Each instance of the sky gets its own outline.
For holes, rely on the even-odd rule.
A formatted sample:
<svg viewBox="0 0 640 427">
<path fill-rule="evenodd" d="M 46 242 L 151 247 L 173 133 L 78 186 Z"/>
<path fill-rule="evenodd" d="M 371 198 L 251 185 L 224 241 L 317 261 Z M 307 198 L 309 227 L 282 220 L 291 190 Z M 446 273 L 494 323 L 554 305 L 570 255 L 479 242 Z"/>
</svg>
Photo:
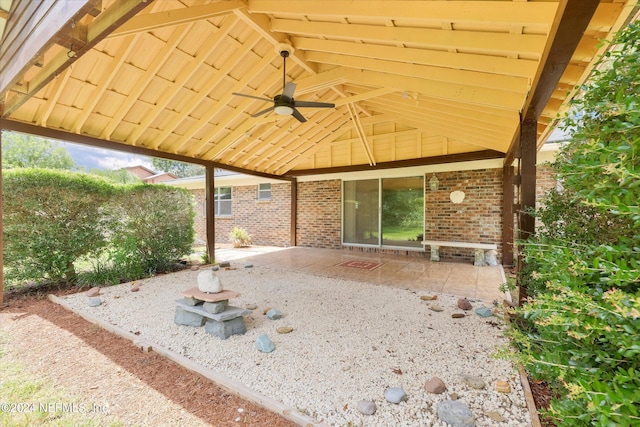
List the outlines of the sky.
<svg viewBox="0 0 640 427">
<path fill-rule="evenodd" d="M 149 157 L 118 151 L 84 145 L 65 142 L 58 142 L 61 146 L 65 148 L 74 161 L 78 166 L 87 170 L 94 169 L 99 169 L 114 170 L 129 166 L 142 165 L 150 169 L 154 170 Z"/>
</svg>

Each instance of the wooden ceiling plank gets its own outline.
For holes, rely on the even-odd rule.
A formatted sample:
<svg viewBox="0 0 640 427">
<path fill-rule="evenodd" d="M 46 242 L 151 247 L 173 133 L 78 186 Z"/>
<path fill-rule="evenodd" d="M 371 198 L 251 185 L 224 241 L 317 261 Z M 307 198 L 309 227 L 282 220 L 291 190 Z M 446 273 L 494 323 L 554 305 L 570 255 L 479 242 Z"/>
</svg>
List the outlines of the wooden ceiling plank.
<svg viewBox="0 0 640 427">
<path fill-rule="evenodd" d="M 451 100 L 476 105 L 520 111 L 526 94 L 521 95 L 511 92 L 507 92 L 462 85 L 451 84 L 443 82 L 432 82 L 415 78 L 396 76 L 390 74 L 368 71 L 363 71 L 352 77 L 352 81 L 378 87 L 388 87 L 395 88 L 400 92 L 408 91 L 415 92 L 430 97 L 446 100 Z"/>
<path fill-rule="evenodd" d="M 232 92 L 239 92 L 246 88 L 246 85 L 267 67 L 275 59 L 270 55 L 266 55 L 252 67 L 251 71 L 244 73 L 241 79 L 234 83 L 234 85 L 225 96 L 217 100 L 216 104 L 211 110 L 207 111 L 207 115 L 202 117 L 189 127 L 188 131 L 169 149 L 179 152 L 199 130 L 206 125 L 212 117 L 214 117 L 224 109 L 227 108 L 228 104 L 234 96 Z M 252 102 L 250 99 L 244 98 L 241 102 L 248 105 Z M 197 150 L 192 147 L 187 153 L 192 154 Z M 235 64 L 229 70 L 236 66 Z"/>
<path fill-rule="evenodd" d="M 155 105 L 149 108 L 139 126 L 132 133 L 129 138 L 131 144 L 137 144 L 139 139 L 168 105 L 169 101 L 173 99 L 199 68 L 216 48 L 221 44 L 238 22 L 236 18 L 229 17 L 225 20 L 212 37 L 208 37 L 199 48 L 192 62 L 187 66 L 182 67 L 170 88 L 164 91 L 158 99 Z"/>
<path fill-rule="evenodd" d="M 152 0 L 116 0 L 109 8 L 104 11 L 94 20 L 87 27 L 85 44 L 72 54 L 64 51 L 54 57 L 41 69 L 39 73 L 28 82 L 28 92 L 26 96 L 15 98 L 15 101 L 9 106 L 5 105 L 4 115 L 8 116 L 16 110 L 32 96 L 39 92 L 42 88 L 84 54 L 105 38 L 109 33 L 135 15 L 154 1 Z"/>
<path fill-rule="evenodd" d="M 374 44 L 354 43 L 346 41 L 323 40 L 310 38 L 292 37 L 292 41 L 294 48 L 302 50 L 315 51 L 406 63 L 483 72 L 493 74 L 530 78 L 534 77 L 539 61 L 509 58 L 498 56 L 469 54 L 465 53 L 454 53 L 424 49 L 404 48 Z"/>
<path fill-rule="evenodd" d="M 267 153 L 271 153 L 275 151 L 281 150 L 283 146 L 287 145 L 291 139 L 296 137 L 293 133 L 287 129 L 287 126 L 282 126 L 282 122 L 287 119 L 280 118 L 279 123 L 274 123 L 272 127 L 278 129 L 259 142 L 255 140 L 253 142 L 253 148 L 248 152 L 239 158 L 236 163 L 242 167 L 248 168 L 253 167 L 262 160 Z"/>
<path fill-rule="evenodd" d="M 62 75 L 56 77 L 53 81 L 53 85 L 51 91 L 53 94 L 47 101 L 45 106 L 43 108 L 43 113 L 37 118 L 36 125 L 46 128 L 48 119 L 57 105 L 58 100 L 62 94 L 71 75 L 71 69 L 67 67 L 62 73 Z"/>
<path fill-rule="evenodd" d="M 271 31 L 270 26 L 270 20 L 266 15 L 251 13 L 245 8 L 234 10 L 235 14 L 256 31 L 264 38 L 276 46 L 287 41 L 287 35 Z M 317 74 L 317 68 L 316 64 L 307 62 L 302 52 L 296 51 L 294 50 L 289 58 L 311 74 Z"/>
<path fill-rule="evenodd" d="M 317 121 L 318 126 L 307 126 L 303 124 L 296 129 L 297 134 L 291 137 L 286 150 L 281 150 L 266 159 L 260 167 L 265 170 L 279 171 L 285 165 L 292 160 L 300 156 L 311 147 L 324 146 L 332 140 L 336 129 L 346 126 L 350 120 L 349 115 L 337 115 L 324 112 L 326 113 L 319 113 L 324 117 Z"/>
<path fill-rule="evenodd" d="M 219 16 L 232 14 L 235 10 L 246 6 L 241 0 L 228 0 L 223 2 L 194 6 L 142 15 L 135 16 L 109 35 L 108 38 L 120 37 L 145 32 L 149 32 L 163 28 L 191 23 L 208 19 Z"/>
<path fill-rule="evenodd" d="M 383 88 L 376 89 L 359 94 L 339 99 L 333 102 L 335 105 L 337 107 L 348 104 L 352 104 L 361 101 L 371 98 L 374 98 L 390 94 L 397 91 L 396 89 L 392 88 L 383 87 Z"/>
<path fill-rule="evenodd" d="M 458 30 L 454 31 L 437 29 L 408 27 L 392 27 L 380 25 L 368 25 L 344 24 L 325 22 L 312 22 L 288 19 L 271 19 L 271 30 L 297 36 L 338 38 L 346 40 L 388 44 L 390 42 L 423 46 L 428 48 L 449 50 L 453 49 L 472 50 L 502 55 L 517 54 L 540 55 L 544 49 L 546 42 L 546 36 L 530 34 L 509 34 Z"/>
<path fill-rule="evenodd" d="M 338 65 L 343 67 L 367 70 L 430 80 L 488 88 L 521 93 L 526 93 L 530 88 L 530 79 L 522 77 L 510 76 L 474 71 L 453 69 L 391 61 L 358 57 L 346 55 L 317 52 L 309 52 L 306 58 L 310 61 L 321 63 Z"/>
<path fill-rule="evenodd" d="M 139 37 L 136 35 L 124 40 L 121 47 L 117 50 L 115 56 L 103 70 L 104 72 L 103 77 L 95 84 L 99 87 L 91 94 L 91 102 L 87 105 L 83 106 L 82 114 L 76 120 L 75 127 L 75 133 L 83 134 L 82 128 L 97 105 L 113 80 L 121 71 L 121 67 L 124 62 L 131 52 L 135 47 Z"/>
<path fill-rule="evenodd" d="M 141 94 L 146 90 L 148 85 L 152 80 L 163 65 L 167 55 L 172 52 L 188 33 L 188 30 L 192 24 L 186 24 L 175 29 L 175 30 L 159 51 L 154 57 L 145 71 L 145 76 L 139 81 L 136 84 L 133 91 L 127 95 L 125 102 L 118 108 L 118 113 L 112 118 L 101 134 L 101 138 L 110 140 L 112 135 L 124 117 L 138 100 Z"/>
<path fill-rule="evenodd" d="M 278 132 L 279 128 L 275 119 L 267 128 L 259 130 L 259 127 L 254 128 L 248 135 L 245 141 L 235 145 L 233 152 L 224 153 L 216 160 L 222 163 L 227 163 L 242 167 L 251 158 L 262 150 L 265 150 L 271 142 L 271 138 L 284 137 L 284 132 Z"/>
<path fill-rule="evenodd" d="M 347 104 L 346 106 L 354 126 L 360 142 L 365 152 L 368 161 L 371 166 L 375 165 L 375 159 L 365 133 L 359 120 L 359 118 L 352 104 Z"/>
<path fill-rule="evenodd" d="M 338 19 L 343 17 L 352 18 L 378 18 L 384 21 L 393 20 L 424 20 L 440 22 L 478 22 L 527 25 L 537 24 L 546 26 L 553 18 L 557 7 L 556 3 L 536 2 L 507 2 L 483 1 L 465 2 L 464 7 L 460 7 L 461 2 L 433 1 L 377 1 L 367 0 L 343 2 L 331 2 L 330 6 L 325 2 L 314 2 L 291 0 L 249 0 L 249 11 L 254 12 L 287 16 L 301 15 L 330 17 Z"/>
</svg>

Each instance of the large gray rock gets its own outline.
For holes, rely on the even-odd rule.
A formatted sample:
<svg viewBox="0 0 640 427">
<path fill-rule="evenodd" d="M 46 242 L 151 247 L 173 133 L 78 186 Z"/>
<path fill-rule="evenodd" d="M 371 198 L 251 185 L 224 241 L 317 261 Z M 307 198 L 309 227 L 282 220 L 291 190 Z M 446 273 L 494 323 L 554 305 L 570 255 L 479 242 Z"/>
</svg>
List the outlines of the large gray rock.
<svg viewBox="0 0 640 427">
<path fill-rule="evenodd" d="M 208 320 L 205 325 L 205 330 L 210 334 L 215 335 L 224 340 L 228 338 L 233 335 L 241 335 L 247 332 L 245 323 L 243 317 L 238 317 L 233 319 L 221 322 L 213 320 Z"/>
<path fill-rule="evenodd" d="M 174 319 L 174 323 L 178 325 L 190 326 L 199 327 L 203 325 L 206 319 L 202 315 L 185 310 L 181 307 L 177 305 Z"/>
<path fill-rule="evenodd" d="M 222 291 L 223 287 L 221 282 L 218 276 L 211 270 L 207 269 L 200 272 L 197 277 L 198 288 L 201 292 L 210 293 L 218 293 Z"/>
<path fill-rule="evenodd" d="M 221 300 L 223 301 L 213 302 L 205 302 L 203 305 L 203 309 L 208 312 L 214 314 L 220 313 L 222 312 L 227 308 L 228 304 L 228 300 Z"/>
<path fill-rule="evenodd" d="M 261 334 L 257 339 L 255 343 L 257 349 L 262 352 L 267 353 L 268 353 L 272 352 L 275 348 L 275 346 L 267 334 Z"/>
<path fill-rule="evenodd" d="M 384 395 L 386 400 L 391 403 L 398 404 L 403 401 L 407 399 L 406 392 L 400 387 L 391 387 L 386 390 Z"/>
<path fill-rule="evenodd" d="M 466 404 L 458 400 L 444 400 L 439 403 L 437 407 L 437 415 L 440 420 L 453 426 L 454 427 L 475 427 L 475 420 L 473 414 Z"/>
</svg>

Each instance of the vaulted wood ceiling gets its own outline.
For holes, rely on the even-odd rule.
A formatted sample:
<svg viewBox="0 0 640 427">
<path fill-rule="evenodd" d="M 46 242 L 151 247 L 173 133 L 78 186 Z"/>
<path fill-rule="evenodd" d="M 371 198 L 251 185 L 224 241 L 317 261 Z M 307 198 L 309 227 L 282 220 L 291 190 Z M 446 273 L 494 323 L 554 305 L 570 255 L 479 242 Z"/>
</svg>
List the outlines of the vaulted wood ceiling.
<svg viewBox="0 0 640 427">
<path fill-rule="evenodd" d="M 553 129 L 558 114 L 564 112 L 576 86 L 585 81 L 602 49 L 599 42 L 621 27 L 634 11 L 635 0 L 428 1 L 174 0 L 77 0 L 73 2 L 42 0 L 13 0 L 9 14 L 0 12 L 0 19 L 7 19 L 1 50 L 0 99 L 4 123 L 23 123 L 35 128 L 49 129 L 268 174 L 283 175 L 302 170 L 364 165 L 469 153 L 505 155 L 517 140 L 522 118 L 532 111 L 538 123 L 538 144 L 542 145 Z M 233 91 L 270 99 L 283 91 L 283 60 L 278 53 L 283 42 L 294 47 L 286 68 L 286 81 L 296 82 L 295 100 L 330 102 L 337 106 L 332 109 L 301 109 L 307 123 L 272 112 L 256 118 L 251 116 L 269 106 L 266 102 L 232 95 Z M 563 48 L 561 38 L 571 34 L 571 20 L 587 19 L 586 30 L 577 29 L 577 48 L 571 47 L 564 65 L 547 62 Z M 555 82 L 540 102 L 540 85 Z M 39 50 L 33 47 L 34 40 L 40 40 Z"/>
</svg>

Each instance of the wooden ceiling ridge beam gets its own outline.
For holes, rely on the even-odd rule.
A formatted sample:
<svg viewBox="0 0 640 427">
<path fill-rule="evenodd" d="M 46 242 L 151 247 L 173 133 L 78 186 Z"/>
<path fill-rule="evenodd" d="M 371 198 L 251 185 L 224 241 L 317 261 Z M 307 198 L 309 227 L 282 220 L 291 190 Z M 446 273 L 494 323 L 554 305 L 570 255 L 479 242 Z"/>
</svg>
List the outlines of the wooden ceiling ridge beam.
<svg viewBox="0 0 640 427">
<path fill-rule="evenodd" d="M 226 0 L 228 1 L 194 6 L 135 16 L 110 34 L 107 38 L 112 38 L 147 32 L 169 27 L 186 24 L 226 15 L 232 14 L 235 10 L 246 6 L 241 0 Z"/>
<path fill-rule="evenodd" d="M 354 104 L 348 104 L 346 105 L 357 135 L 360 142 L 365 152 L 369 164 L 373 166 L 376 162 L 366 134 L 353 105 Z"/>
<path fill-rule="evenodd" d="M 202 136 L 200 142 L 196 142 L 192 141 L 188 153 L 194 155 L 201 151 L 202 147 L 211 141 L 220 141 L 216 144 L 222 144 L 219 151 L 224 151 L 230 146 L 234 144 L 240 135 L 234 136 L 232 140 L 228 139 L 234 131 L 224 136 L 221 135 L 228 131 L 236 120 L 243 122 L 237 126 L 245 130 L 240 133 L 244 134 L 255 126 L 270 121 L 271 117 L 263 117 L 254 118 L 239 107 L 230 113 L 211 131 Z M 278 73 L 273 73 L 270 77 L 263 79 L 260 86 L 256 89 L 259 93 L 263 93 L 279 83 L 281 78 Z M 208 151 L 213 158 L 217 158 L 219 152 L 215 146 Z M 249 126 L 245 128 L 244 117 L 249 117 L 257 121 L 251 120 Z M 246 99 L 239 102 L 243 106 L 254 101 Z"/>
<path fill-rule="evenodd" d="M 104 139 L 111 139 L 112 134 L 118 127 L 125 116 L 139 99 L 140 95 L 145 91 L 150 83 L 164 64 L 167 55 L 175 49 L 188 33 L 188 30 L 192 24 L 185 24 L 183 28 L 177 28 L 171 35 L 159 51 L 153 58 L 141 79 L 134 85 L 131 93 L 127 94 L 124 102 L 118 108 L 117 113 L 109 120 L 109 124 L 103 129 L 100 136 Z"/>
<path fill-rule="evenodd" d="M 271 26 L 272 31 L 308 37 L 314 37 L 321 36 L 373 43 L 387 43 L 391 42 L 414 45 L 421 45 L 429 48 L 475 50 L 504 55 L 509 54 L 516 55 L 520 54 L 539 55 L 544 50 L 546 35 L 530 34 L 512 34 L 457 30 L 456 31 L 428 28 L 405 27 L 374 25 L 364 25 L 327 22 L 313 22 L 290 19 L 271 19 Z"/>
<path fill-rule="evenodd" d="M 266 15 L 260 13 L 256 13 L 246 8 L 234 9 L 234 12 L 237 16 L 264 38 L 276 46 L 282 43 L 288 43 L 287 35 L 280 33 L 272 32 L 270 20 Z M 307 62 L 303 54 L 305 53 L 295 50 L 294 50 L 289 58 L 304 69 L 311 74 L 317 74 L 317 68 L 316 64 Z"/>
<path fill-rule="evenodd" d="M 434 81 L 440 81 L 455 84 L 470 85 L 485 88 L 526 94 L 530 87 L 530 78 L 495 74 L 485 72 L 445 68 L 433 66 L 359 57 L 347 55 L 321 52 L 309 52 L 307 56 L 308 60 L 319 63 L 339 65 L 343 67 L 360 69 Z"/>
<path fill-rule="evenodd" d="M 191 78 L 210 55 L 212 51 L 222 43 L 225 38 L 238 22 L 237 19 L 227 18 L 216 31 L 213 37 L 208 37 L 199 48 L 192 61 L 189 65 L 182 68 L 174 80 L 172 86 L 168 89 L 163 91 L 153 107 L 148 110 L 140 124 L 132 133 L 129 138 L 132 144 L 137 144 L 138 140 L 162 112 L 168 104 Z"/>
<path fill-rule="evenodd" d="M 241 79 L 235 82 L 232 89 L 225 95 L 218 100 L 213 108 L 207 111 L 206 115 L 203 115 L 200 119 L 196 120 L 170 149 L 179 152 L 189 141 L 196 134 L 209 122 L 209 120 L 225 109 L 230 101 L 234 97 L 233 92 L 239 92 L 271 63 L 274 59 L 269 55 L 264 55 L 252 69 L 251 72 L 244 73 Z M 252 101 L 247 98 L 243 98 L 240 102 L 245 105 L 249 105 Z M 191 156 L 196 150 L 193 146 L 187 153 Z"/>
<path fill-rule="evenodd" d="M 87 25 L 86 30 L 81 32 L 85 35 L 84 44 L 73 52 L 63 51 L 47 62 L 37 75 L 28 82 L 28 88 L 25 95 L 16 96 L 5 106 L 3 114 L 7 116 L 14 112 L 22 105 L 74 62 L 96 45 L 115 29 L 152 3 L 155 0 L 117 0 Z M 69 25 L 69 32 L 76 30 Z"/>
<path fill-rule="evenodd" d="M 468 53 L 447 52 L 434 50 L 391 46 L 368 43 L 355 43 L 347 41 L 325 40 L 300 37 L 292 37 L 293 46 L 300 50 L 330 53 L 373 59 L 392 61 L 403 63 L 423 65 L 482 72 L 492 74 L 531 78 L 535 75 L 537 69 L 538 61 L 500 56 L 480 55 Z"/>
<path fill-rule="evenodd" d="M 483 22 L 495 24 L 520 25 L 546 25 L 554 16 L 556 9 L 556 3 L 536 2 L 499 2 L 499 7 L 488 7 L 486 2 L 465 2 L 464 7 L 460 7 L 460 2 L 434 1 L 386 1 L 374 0 L 339 2 L 331 2 L 330 8 L 326 2 L 317 2 L 290 0 L 249 0 L 249 9 L 254 12 L 283 15 L 299 15 L 320 16 L 336 18 L 378 18 L 385 21 L 394 20 L 413 20 L 443 22 Z"/>
<path fill-rule="evenodd" d="M 163 129 L 157 137 L 154 143 L 154 148 L 160 147 L 166 140 L 169 136 L 183 121 L 204 99 L 208 97 L 210 92 L 219 84 L 219 79 L 225 76 L 243 60 L 243 55 L 238 54 L 233 56 L 226 62 L 222 68 L 218 69 L 211 67 L 214 75 L 210 77 L 206 83 L 200 88 L 197 93 L 191 96 L 179 112 L 176 112 L 168 122 L 163 124 Z M 245 42 L 242 46 L 245 52 L 250 50 L 261 40 L 258 34 L 252 34 Z M 172 144 L 171 150 L 177 149 Z"/>
</svg>

